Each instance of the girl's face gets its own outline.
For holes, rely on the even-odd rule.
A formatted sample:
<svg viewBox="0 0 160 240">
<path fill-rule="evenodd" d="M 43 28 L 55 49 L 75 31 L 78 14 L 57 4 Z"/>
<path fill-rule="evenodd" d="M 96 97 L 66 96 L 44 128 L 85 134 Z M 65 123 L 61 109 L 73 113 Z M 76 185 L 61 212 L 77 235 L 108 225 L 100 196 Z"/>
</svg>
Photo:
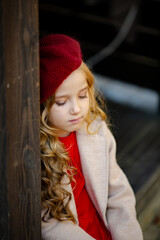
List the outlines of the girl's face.
<svg viewBox="0 0 160 240">
<path fill-rule="evenodd" d="M 67 77 L 63 82 L 57 89 L 55 93 L 55 102 L 50 109 L 48 117 L 50 124 L 59 129 L 59 137 L 63 137 L 67 136 L 71 133 L 70 132 L 78 130 L 84 121 L 88 113 L 89 108 L 89 104 L 88 85 L 85 76 L 80 69 L 81 68 L 78 68 Z"/>
</svg>

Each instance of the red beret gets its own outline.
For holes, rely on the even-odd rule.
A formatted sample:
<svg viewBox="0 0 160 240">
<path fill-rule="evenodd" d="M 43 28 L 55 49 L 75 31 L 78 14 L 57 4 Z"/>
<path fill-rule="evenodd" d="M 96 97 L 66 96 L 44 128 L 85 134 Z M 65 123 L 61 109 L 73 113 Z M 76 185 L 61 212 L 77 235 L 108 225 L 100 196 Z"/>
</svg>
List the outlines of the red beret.
<svg viewBox="0 0 160 240">
<path fill-rule="evenodd" d="M 50 96 L 54 93 L 61 83 L 75 70 L 81 65 L 82 61 L 82 56 L 80 46 L 78 42 L 74 39 L 68 36 L 61 34 L 51 34 L 40 39 L 40 90 L 41 94 L 40 99 L 42 104 L 49 96 Z"/>
</svg>

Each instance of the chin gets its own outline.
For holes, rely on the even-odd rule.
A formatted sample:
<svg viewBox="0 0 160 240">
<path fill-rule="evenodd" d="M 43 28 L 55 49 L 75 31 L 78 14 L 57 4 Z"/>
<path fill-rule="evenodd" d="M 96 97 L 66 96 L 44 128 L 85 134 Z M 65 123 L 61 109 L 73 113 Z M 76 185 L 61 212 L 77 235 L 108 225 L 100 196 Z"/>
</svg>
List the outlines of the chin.
<svg viewBox="0 0 160 240">
<path fill-rule="evenodd" d="M 74 126 L 71 131 L 71 132 L 79 130 L 81 126 L 81 123 L 80 125 Z"/>
</svg>

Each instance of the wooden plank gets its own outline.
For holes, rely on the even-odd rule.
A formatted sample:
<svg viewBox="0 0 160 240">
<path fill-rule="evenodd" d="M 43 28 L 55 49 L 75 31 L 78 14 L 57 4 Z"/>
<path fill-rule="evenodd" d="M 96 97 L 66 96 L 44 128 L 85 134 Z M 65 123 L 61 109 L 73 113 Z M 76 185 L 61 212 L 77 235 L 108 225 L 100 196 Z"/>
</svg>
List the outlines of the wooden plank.
<svg viewBox="0 0 160 240">
<path fill-rule="evenodd" d="M 143 230 L 145 232 L 147 231 L 149 226 L 152 225 L 153 220 L 158 213 L 160 216 L 160 200 L 159 202 L 160 197 L 160 193 L 159 189 L 160 183 L 160 167 L 158 167 L 155 171 L 150 178 L 137 193 L 136 195 L 137 203 L 137 207 L 138 219 Z"/>
<path fill-rule="evenodd" d="M 2 49 L 3 55 L 1 66 L 3 76 L 1 73 L 2 89 L 3 93 L 1 97 L 3 107 L 1 109 L 2 122 L 0 127 L 4 132 L 3 140 L 1 144 L 1 169 L 4 169 L 4 173 L 0 172 L 0 179 L 3 184 L 3 188 L 0 193 L 1 198 L 0 202 L 1 208 L 7 203 L 1 220 L 3 231 L 3 238 L 1 234 L 1 239 L 26 240 L 36 240 L 41 238 L 40 229 L 40 195 L 41 191 L 40 176 L 40 162 L 39 139 L 39 45 L 38 22 L 38 0 L 2 0 L 1 11 L 1 15 L 2 37 L 0 45 L 0 53 Z M 5 178 L 5 183 L 3 182 Z"/>
<path fill-rule="evenodd" d="M 7 172 L 6 167 L 6 125 L 5 117 L 6 113 L 5 92 L 4 73 L 4 53 L 3 48 L 2 35 L 0 34 L 0 235 L 2 240 L 4 239 L 8 239 L 8 223 L 7 225 L 8 219 L 8 210 L 7 191 L 6 177 Z M 2 32 L 2 27 L 3 29 L 1 18 L 2 14 L 1 1 L 0 3 L 0 33 Z"/>
</svg>

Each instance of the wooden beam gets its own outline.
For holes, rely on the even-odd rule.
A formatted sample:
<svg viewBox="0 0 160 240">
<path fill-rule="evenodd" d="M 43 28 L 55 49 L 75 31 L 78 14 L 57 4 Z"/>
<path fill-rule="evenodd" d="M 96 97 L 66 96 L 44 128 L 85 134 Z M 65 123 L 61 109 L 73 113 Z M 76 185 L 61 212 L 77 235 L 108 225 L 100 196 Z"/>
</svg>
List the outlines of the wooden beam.
<svg viewBox="0 0 160 240">
<path fill-rule="evenodd" d="M 40 173 L 39 129 L 39 42 L 38 19 L 38 0 L 2 0 L 0 3 L 0 29 L 1 33 L 0 42 L 0 100 L 1 104 L 0 109 L 0 115 L 1 119 L 0 124 L 0 179 L 1 184 L 0 189 L 0 235 L 1 240 L 11 239 L 14 240 L 37 240 L 41 239 L 40 222 L 40 196 L 41 192 Z"/>
<path fill-rule="evenodd" d="M 6 141 L 6 137 L 7 133 L 6 128 L 6 107 L 5 96 L 4 69 L 4 58 L 3 39 L 2 34 L 0 34 L 0 235 L 3 240 L 8 238 L 8 219 L 9 221 L 8 212 L 8 208 L 7 187 L 7 182 L 6 180 L 7 178 L 6 173 L 7 175 L 6 167 L 7 169 L 6 160 L 6 154 L 7 150 Z M 0 33 L 3 33 L 2 32 L 2 21 L 0 20 Z M 2 14 L 1 1 L 0 4 L 0 17 L 1 19 Z"/>
</svg>

